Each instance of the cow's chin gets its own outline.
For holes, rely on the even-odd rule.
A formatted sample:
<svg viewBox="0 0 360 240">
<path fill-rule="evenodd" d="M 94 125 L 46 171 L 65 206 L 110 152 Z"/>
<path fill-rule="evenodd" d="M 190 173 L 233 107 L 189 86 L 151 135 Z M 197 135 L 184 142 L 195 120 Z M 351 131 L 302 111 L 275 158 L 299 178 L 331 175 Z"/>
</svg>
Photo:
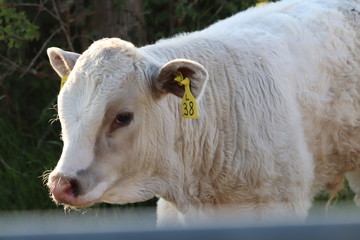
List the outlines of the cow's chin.
<svg viewBox="0 0 360 240">
<path fill-rule="evenodd" d="M 63 205 L 65 210 L 70 210 L 72 209 L 77 210 L 81 209 L 88 208 L 94 205 L 97 202 L 88 202 L 84 203 L 77 203 L 73 204 L 75 203 L 69 204 L 64 203 L 60 204 Z"/>
<path fill-rule="evenodd" d="M 96 203 L 97 202 L 99 201 L 95 200 L 87 199 L 81 196 L 77 197 L 66 198 L 58 199 L 53 196 L 52 197 L 52 198 L 57 205 L 63 205 L 65 209 L 73 209 L 86 208 L 90 207 Z"/>
<path fill-rule="evenodd" d="M 59 205 L 63 205 L 65 209 L 76 209 L 87 208 L 93 206 L 94 204 L 103 202 L 113 204 L 122 204 L 120 205 L 139 202 L 143 202 L 151 199 L 156 196 L 150 191 L 127 191 L 115 190 L 111 189 L 110 191 L 106 191 L 100 196 L 94 197 L 100 193 L 91 192 L 84 195 L 80 195 L 76 197 L 72 197 L 57 199 L 53 196 L 52 197 L 55 202 Z"/>
<path fill-rule="evenodd" d="M 125 196 L 118 196 L 112 195 L 111 197 L 107 197 L 96 200 L 90 201 L 80 197 L 74 199 L 70 201 L 65 201 L 63 200 L 60 202 L 53 198 L 55 202 L 59 205 L 63 205 L 65 210 L 73 209 L 77 209 L 88 208 L 92 206 L 97 203 L 101 203 L 102 202 L 112 204 L 120 204 L 120 205 L 133 203 L 142 202 L 152 199 L 155 195 L 149 193 L 148 195 L 142 196 L 139 195 L 135 197 L 136 196 L 129 197 L 129 198 Z"/>
</svg>

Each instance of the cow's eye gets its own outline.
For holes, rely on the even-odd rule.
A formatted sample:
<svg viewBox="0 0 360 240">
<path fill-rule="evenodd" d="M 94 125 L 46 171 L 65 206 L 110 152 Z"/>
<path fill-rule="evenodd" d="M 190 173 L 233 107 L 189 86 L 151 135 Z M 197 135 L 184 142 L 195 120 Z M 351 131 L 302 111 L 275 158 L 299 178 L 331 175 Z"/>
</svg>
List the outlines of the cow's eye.
<svg viewBox="0 0 360 240">
<path fill-rule="evenodd" d="M 117 115 L 112 124 L 110 131 L 112 131 L 118 128 L 126 126 L 132 121 L 133 117 L 133 113 L 129 112 L 125 112 Z"/>
</svg>

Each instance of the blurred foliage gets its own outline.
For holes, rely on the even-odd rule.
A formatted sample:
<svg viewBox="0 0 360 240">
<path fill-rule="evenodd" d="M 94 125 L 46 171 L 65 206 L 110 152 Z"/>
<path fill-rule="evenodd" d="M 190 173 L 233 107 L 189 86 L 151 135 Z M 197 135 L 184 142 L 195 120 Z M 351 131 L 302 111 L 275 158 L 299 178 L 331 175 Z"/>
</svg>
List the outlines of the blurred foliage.
<svg viewBox="0 0 360 240">
<path fill-rule="evenodd" d="M 148 32 L 148 37 L 151 42 L 160 38 L 166 37 L 177 32 L 186 32 L 198 30 L 210 25 L 216 21 L 230 16 L 240 11 L 248 8 L 256 4 L 256 0 L 237 0 L 229 1 L 221 0 L 215 1 L 197 0 L 180 0 L 176 1 L 158 0 L 149 0 L 144 2 L 144 9 L 148 9 L 152 11 L 148 13 L 145 16 Z M 158 27 L 163 26 L 162 29 Z M 155 16 L 152 12 L 156 13 Z"/>
<path fill-rule="evenodd" d="M 137 0 L 133 1 L 119 0 L 106 1 L 98 0 L 41 0 L 37 1 L 29 0 L 0 0 L 0 190 L 0 211 L 14 210 L 47 209 L 56 207 L 50 199 L 46 188 L 42 183 L 42 173 L 54 167 L 61 153 L 62 145 L 59 139 L 60 125 L 58 121 L 53 121 L 56 117 L 56 99 L 59 89 L 59 78 L 49 64 L 46 53 L 46 48 L 53 46 L 59 47 L 70 51 L 82 52 L 94 41 L 103 37 L 118 37 L 131 41 L 138 46 L 154 42 L 160 38 L 167 37 L 182 31 L 188 32 L 201 29 L 220 19 L 225 18 L 256 4 L 256 0 L 235 0 L 231 1 L 221 0 Z M 155 199 L 143 204 L 137 204 L 132 206 L 155 205 Z"/>
<path fill-rule="evenodd" d="M 23 11 L 17 13 L 16 9 L 7 5 L 4 0 L 0 0 L 0 42 L 5 42 L 8 48 L 18 48 L 21 44 L 22 41 L 38 39 L 39 37 L 38 26 L 31 23 Z"/>
</svg>

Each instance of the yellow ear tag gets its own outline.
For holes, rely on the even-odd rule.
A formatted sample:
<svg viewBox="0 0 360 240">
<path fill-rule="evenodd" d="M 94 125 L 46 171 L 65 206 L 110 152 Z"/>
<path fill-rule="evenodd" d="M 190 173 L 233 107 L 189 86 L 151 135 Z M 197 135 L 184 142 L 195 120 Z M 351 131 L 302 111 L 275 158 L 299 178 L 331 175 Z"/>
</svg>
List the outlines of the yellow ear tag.
<svg viewBox="0 0 360 240">
<path fill-rule="evenodd" d="M 67 80 L 67 79 L 69 75 L 70 74 L 66 75 L 65 76 L 61 78 L 60 90 L 61 90 L 63 86 Z"/>
<path fill-rule="evenodd" d="M 268 0 L 258 0 L 256 4 L 256 6 L 264 6 L 270 3 L 269 2 Z"/>
<path fill-rule="evenodd" d="M 192 94 L 190 90 L 190 80 L 187 76 L 184 80 L 182 73 L 179 73 L 179 75 L 173 79 L 178 82 L 180 86 L 185 86 L 185 91 L 184 95 L 182 99 L 182 110 L 181 108 L 182 117 L 188 119 L 194 119 L 198 118 L 198 113 L 197 102 L 195 98 Z"/>
</svg>

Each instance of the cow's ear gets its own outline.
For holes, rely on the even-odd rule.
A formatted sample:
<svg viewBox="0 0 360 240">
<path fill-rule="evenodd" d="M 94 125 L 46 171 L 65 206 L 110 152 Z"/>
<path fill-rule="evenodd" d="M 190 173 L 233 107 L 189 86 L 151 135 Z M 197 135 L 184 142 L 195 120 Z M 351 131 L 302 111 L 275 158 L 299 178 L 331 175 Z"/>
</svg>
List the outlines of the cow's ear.
<svg viewBox="0 0 360 240">
<path fill-rule="evenodd" d="M 208 80 L 208 74 L 205 68 L 200 64 L 194 61 L 189 60 L 185 59 L 176 59 L 166 63 L 162 68 L 161 66 L 160 72 L 156 80 L 155 86 L 161 94 L 167 93 L 171 93 L 181 98 L 183 97 L 185 90 L 184 86 L 180 86 L 178 82 L 174 80 L 177 76 L 181 73 L 184 78 L 188 77 L 190 80 L 190 88 L 192 93 L 195 98 L 199 99 L 201 96 L 206 84 Z"/>
<path fill-rule="evenodd" d="M 51 64 L 53 68 L 58 74 L 61 77 L 63 77 L 71 72 L 76 62 L 80 55 L 80 54 L 65 51 L 59 48 L 53 47 L 47 49 L 47 53 Z"/>
</svg>

